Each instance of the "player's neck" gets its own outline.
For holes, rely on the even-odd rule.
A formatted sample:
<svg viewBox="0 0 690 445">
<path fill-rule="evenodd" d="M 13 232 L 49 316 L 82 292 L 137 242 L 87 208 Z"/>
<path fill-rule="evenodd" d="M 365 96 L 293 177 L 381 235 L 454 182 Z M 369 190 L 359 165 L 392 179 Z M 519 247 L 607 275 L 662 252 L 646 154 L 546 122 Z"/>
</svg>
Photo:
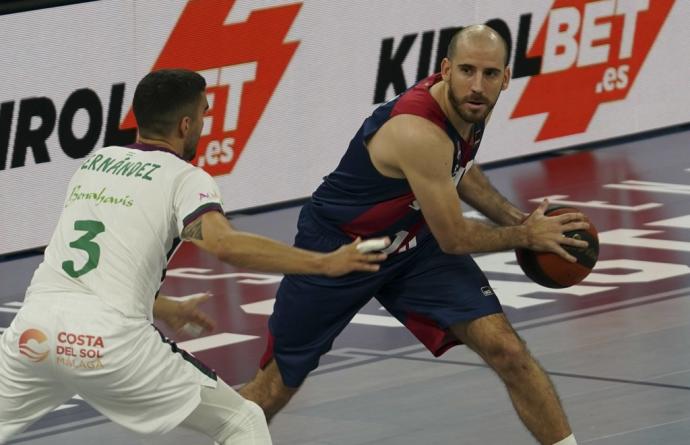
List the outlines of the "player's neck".
<svg viewBox="0 0 690 445">
<path fill-rule="evenodd" d="M 182 148 L 178 148 L 172 143 L 164 139 L 153 138 L 143 137 L 139 135 L 136 141 L 143 144 L 151 145 L 164 148 L 172 152 L 177 154 L 178 156 L 182 156 Z"/>
</svg>

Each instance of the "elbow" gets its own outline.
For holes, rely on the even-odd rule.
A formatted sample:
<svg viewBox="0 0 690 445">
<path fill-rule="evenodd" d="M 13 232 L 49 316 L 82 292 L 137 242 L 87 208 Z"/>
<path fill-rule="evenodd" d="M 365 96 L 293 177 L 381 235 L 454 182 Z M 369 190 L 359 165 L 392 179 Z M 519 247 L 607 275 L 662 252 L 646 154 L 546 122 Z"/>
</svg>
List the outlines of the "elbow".
<svg viewBox="0 0 690 445">
<path fill-rule="evenodd" d="M 431 231 L 437 241 L 439 247 L 444 254 L 457 255 L 471 253 L 474 238 L 477 234 L 477 229 L 464 218 L 460 217 L 452 221 L 448 221 L 444 224 L 430 224 Z"/>
<path fill-rule="evenodd" d="M 233 264 L 235 261 L 236 255 L 233 248 L 233 243 L 231 243 L 227 236 L 216 238 L 210 245 L 209 252 L 219 260 L 223 262 Z"/>
<path fill-rule="evenodd" d="M 453 255 L 459 255 L 471 253 L 468 245 L 463 239 L 455 238 L 456 239 L 438 240 L 439 247 L 443 253 Z"/>
<path fill-rule="evenodd" d="M 233 255 L 229 252 L 224 250 L 218 249 L 213 249 L 215 250 L 211 253 L 215 256 L 215 258 L 222 262 L 230 264 L 233 264 Z"/>
<path fill-rule="evenodd" d="M 252 246 L 245 241 L 244 236 L 236 232 L 232 232 L 219 237 L 214 242 L 214 246 L 212 252 L 215 257 L 222 262 L 238 267 L 255 268 L 257 265 L 257 257 L 262 254 L 256 251 Z"/>
<path fill-rule="evenodd" d="M 454 254 L 454 246 L 450 243 L 437 240 L 438 242 L 439 247 L 442 252 L 446 254 Z"/>
</svg>

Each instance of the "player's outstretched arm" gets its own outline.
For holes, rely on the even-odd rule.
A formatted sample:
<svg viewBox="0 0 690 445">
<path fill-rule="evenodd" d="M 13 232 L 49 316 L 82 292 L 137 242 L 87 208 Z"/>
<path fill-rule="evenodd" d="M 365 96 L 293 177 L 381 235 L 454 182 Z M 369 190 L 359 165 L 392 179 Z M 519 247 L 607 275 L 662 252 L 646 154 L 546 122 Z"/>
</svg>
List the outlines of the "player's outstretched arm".
<svg viewBox="0 0 690 445">
<path fill-rule="evenodd" d="M 543 216 L 544 207 L 539 215 L 536 211 L 524 223 L 501 227 L 491 226 L 479 221 L 463 218 L 460 201 L 451 175 L 453 149 L 452 144 L 443 131 L 427 120 L 411 115 L 400 115 L 389 120 L 373 137 L 369 144 L 369 151 L 376 167 L 385 166 L 388 172 L 398 172 L 408 180 L 416 199 L 433 234 L 444 252 L 454 254 L 500 251 L 520 247 L 554 252 L 571 261 L 571 257 L 559 246 L 566 245 L 585 247 L 586 243 L 563 236 L 563 232 L 587 228 L 583 214 L 570 214 L 565 218 L 553 218 Z"/>
<path fill-rule="evenodd" d="M 337 276 L 356 271 L 376 272 L 379 268 L 378 262 L 384 261 L 387 255 L 379 253 L 363 253 L 358 251 L 357 247 L 361 242 L 360 238 L 332 252 L 322 253 L 301 249 L 258 235 L 234 229 L 224 215 L 219 212 L 212 211 L 205 213 L 185 227 L 182 232 L 182 238 L 189 241 L 223 261 L 233 265 L 260 271 L 290 274 L 315 274 L 331 276 Z"/>
</svg>

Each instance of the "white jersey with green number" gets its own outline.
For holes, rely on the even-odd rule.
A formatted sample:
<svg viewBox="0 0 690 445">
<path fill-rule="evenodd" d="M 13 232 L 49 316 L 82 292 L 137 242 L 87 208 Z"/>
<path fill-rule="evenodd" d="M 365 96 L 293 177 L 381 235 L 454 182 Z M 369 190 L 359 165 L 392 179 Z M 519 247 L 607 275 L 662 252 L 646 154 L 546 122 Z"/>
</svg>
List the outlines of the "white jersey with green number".
<svg viewBox="0 0 690 445">
<path fill-rule="evenodd" d="M 55 231 L 45 252 L 45 258 L 35 273 L 27 293 L 27 300 L 35 294 L 84 294 L 86 298 L 96 298 L 116 309 L 126 316 L 152 318 L 152 306 L 170 255 L 179 241 L 180 234 L 185 225 L 207 211 L 222 211 L 220 193 L 214 180 L 204 171 L 186 162 L 170 151 L 159 147 L 141 144 L 134 144 L 128 147 L 113 146 L 100 149 L 88 157 L 70 181 L 62 213 Z"/>
</svg>

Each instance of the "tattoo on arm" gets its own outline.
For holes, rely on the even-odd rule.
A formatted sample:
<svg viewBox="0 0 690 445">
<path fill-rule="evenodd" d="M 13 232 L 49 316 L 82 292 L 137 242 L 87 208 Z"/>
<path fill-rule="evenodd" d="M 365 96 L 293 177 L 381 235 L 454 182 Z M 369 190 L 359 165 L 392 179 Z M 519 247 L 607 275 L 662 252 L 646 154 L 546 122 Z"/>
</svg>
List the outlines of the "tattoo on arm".
<svg viewBox="0 0 690 445">
<path fill-rule="evenodd" d="M 203 239 L 202 230 L 202 223 L 201 218 L 197 218 L 196 220 L 184 227 L 184 228 L 181 234 L 182 239 L 187 240 L 193 240 L 191 239 L 201 240 Z"/>
</svg>

